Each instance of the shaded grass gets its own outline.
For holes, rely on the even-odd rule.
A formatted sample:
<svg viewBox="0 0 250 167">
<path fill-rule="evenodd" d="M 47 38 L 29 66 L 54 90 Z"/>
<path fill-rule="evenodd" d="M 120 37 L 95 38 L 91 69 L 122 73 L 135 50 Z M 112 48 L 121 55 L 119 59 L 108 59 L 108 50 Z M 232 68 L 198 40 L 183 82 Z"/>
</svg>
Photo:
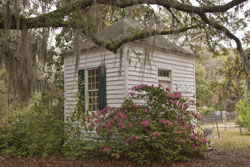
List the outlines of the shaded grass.
<svg viewBox="0 0 250 167">
<path fill-rule="evenodd" d="M 212 139 L 210 139 L 211 143 L 212 143 L 212 147 L 219 149 L 246 149 L 250 151 L 250 137 L 249 133 L 245 130 L 243 130 L 243 134 L 242 137 L 239 130 L 219 130 L 221 138 L 218 138 L 218 134 L 216 129 L 214 132 L 214 134 L 216 138 Z"/>
</svg>

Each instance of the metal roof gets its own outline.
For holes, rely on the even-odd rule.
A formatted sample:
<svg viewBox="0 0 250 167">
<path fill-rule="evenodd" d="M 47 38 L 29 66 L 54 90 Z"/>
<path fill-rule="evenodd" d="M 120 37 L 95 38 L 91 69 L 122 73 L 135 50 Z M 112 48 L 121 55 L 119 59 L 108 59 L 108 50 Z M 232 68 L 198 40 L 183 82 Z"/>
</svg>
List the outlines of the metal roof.
<svg viewBox="0 0 250 167">
<path fill-rule="evenodd" d="M 96 35 L 97 39 L 99 40 L 103 40 L 108 42 L 113 41 L 132 36 L 136 31 L 143 31 L 145 28 L 142 24 L 137 21 L 130 18 L 123 18 L 109 27 L 108 27 L 101 32 Z M 142 40 L 133 41 L 133 42 L 140 43 L 145 43 L 145 41 L 148 41 L 148 43 L 153 43 L 154 47 L 164 49 L 164 50 L 183 54 L 193 56 L 195 56 L 195 54 L 191 52 L 186 50 L 179 46 L 171 42 L 163 36 L 161 35 L 157 35 L 153 37 L 149 37 Z M 86 50 L 92 48 L 98 47 L 97 45 L 90 40 L 87 40 L 81 44 L 81 50 Z"/>
</svg>

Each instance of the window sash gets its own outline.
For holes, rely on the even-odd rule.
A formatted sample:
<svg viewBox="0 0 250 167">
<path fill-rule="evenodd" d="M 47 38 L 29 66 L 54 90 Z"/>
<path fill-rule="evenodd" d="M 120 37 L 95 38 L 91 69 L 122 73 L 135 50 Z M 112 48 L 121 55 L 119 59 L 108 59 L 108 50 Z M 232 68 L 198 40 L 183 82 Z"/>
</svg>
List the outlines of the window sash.
<svg viewBox="0 0 250 167">
<path fill-rule="evenodd" d="M 88 109 L 93 111 L 98 110 L 99 106 L 99 94 L 98 96 L 99 88 L 99 81 L 98 68 L 93 68 L 95 69 L 88 69 L 88 74 L 86 82 L 88 83 L 85 83 L 89 86 L 87 88 L 88 104 L 87 102 L 88 106 L 87 107 Z"/>
</svg>

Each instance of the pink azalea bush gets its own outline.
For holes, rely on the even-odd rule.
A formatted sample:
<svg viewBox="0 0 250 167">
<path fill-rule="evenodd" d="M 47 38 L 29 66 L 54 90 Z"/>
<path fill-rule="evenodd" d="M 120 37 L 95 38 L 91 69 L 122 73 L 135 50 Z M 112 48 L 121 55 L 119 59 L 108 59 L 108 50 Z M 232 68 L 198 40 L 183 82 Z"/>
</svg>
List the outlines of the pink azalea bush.
<svg viewBox="0 0 250 167">
<path fill-rule="evenodd" d="M 116 108 L 106 107 L 104 110 L 96 112 L 91 119 L 89 130 L 95 130 L 101 140 L 100 151 L 106 152 L 106 155 L 116 158 L 127 158 L 139 163 L 149 163 L 161 160 L 170 164 L 175 161 L 184 159 L 190 156 L 201 155 L 205 151 L 207 141 L 202 134 L 198 133 L 193 123 L 199 116 L 196 112 L 188 110 L 190 103 L 186 99 L 182 98 L 180 92 L 171 93 L 169 89 L 164 90 L 161 86 L 157 87 L 149 86 L 143 84 L 132 88 L 131 99 L 125 101 L 121 108 Z M 133 103 L 137 100 L 144 100 L 146 103 L 138 104 Z"/>
</svg>

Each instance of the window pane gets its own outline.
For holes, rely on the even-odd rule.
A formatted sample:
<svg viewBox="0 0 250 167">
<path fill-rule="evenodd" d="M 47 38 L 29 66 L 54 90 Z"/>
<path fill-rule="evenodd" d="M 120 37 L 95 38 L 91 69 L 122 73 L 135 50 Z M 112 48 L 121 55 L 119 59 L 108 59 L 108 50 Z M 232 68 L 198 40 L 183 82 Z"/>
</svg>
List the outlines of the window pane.
<svg viewBox="0 0 250 167">
<path fill-rule="evenodd" d="M 170 77 L 171 71 L 169 70 L 158 69 L 158 76 L 165 77 Z"/>
<path fill-rule="evenodd" d="M 98 92 L 99 84 L 98 69 L 90 69 L 92 70 L 88 70 L 88 87 L 89 103 L 89 110 L 95 111 L 96 110 L 97 110 L 99 105 L 98 104 Z"/>
</svg>

